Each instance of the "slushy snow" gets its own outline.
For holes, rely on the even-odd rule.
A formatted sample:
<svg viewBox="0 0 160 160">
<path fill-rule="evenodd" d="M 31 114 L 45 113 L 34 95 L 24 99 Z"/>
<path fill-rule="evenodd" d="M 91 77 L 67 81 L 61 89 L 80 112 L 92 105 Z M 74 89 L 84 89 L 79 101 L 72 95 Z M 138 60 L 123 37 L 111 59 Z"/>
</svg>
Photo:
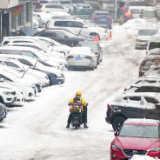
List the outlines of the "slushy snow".
<svg viewBox="0 0 160 160">
<path fill-rule="evenodd" d="M 134 157 L 130 160 L 155 160 L 154 158 L 147 156 L 142 156 L 137 155 L 133 156 Z M 157 160 L 159 160 L 159 159 L 155 159 Z"/>
<path fill-rule="evenodd" d="M 148 28 L 152 29 L 151 28 L 157 29 L 155 28 L 160 28 L 160 21 L 154 19 L 150 20 L 152 19 L 145 20 L 147 19 L 142 19 L 136 18 L 138 19 L 133 19 L 128 21 L 121 26 L 120 25 L 120 29 L 132 29 L 136 30 L 141 29 Z"/>
</svg>

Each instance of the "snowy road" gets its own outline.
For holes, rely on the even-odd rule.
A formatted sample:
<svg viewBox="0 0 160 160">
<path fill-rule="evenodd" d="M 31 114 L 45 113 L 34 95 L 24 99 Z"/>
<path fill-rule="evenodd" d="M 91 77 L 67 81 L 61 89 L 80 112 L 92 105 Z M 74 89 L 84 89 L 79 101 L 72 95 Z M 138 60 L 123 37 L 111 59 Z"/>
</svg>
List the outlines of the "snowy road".
<svg viewBox="0 0 160 160">
<path fill-rule="evenodd" d="M 97 70 L 91 71 L 65 71 L 66 81 L 64 85 L 45 88 L 41 94 L 36 99 L 36 101 L 30 103 L 26 103 L 24 107 L 18 108 L 10 108 L 8 116 L 0 125 L 0 159 L 3 160 L 109 160 L 109 151 L 110 143 L 114 137 L 114 134 L 111 125 L 105 123 L 105 115 L 108 98 L 109 98 L 117 91 L 118 91 L 127 80 L 131 78 L 135 78 L 138 74 L 138 67 L 145 55 L 145 50 L 135 51 L 134 46 L 135 41 L 132 36 L 124 36 L 125 31 L 119 31 L 116 25 L 113 31 L 113 41 L 107 44 L 109 46 L 105 49 L 103 62 L 99 65 Z M 71 128 L 67 129 L 65 128 L 67 119 L 69 113 L 67 103 L 74 95 L 77 90 L 82 91 L 83 97 L 89 104 L 88 109 L 88 123 L 89 129 L 82 128 L 77 130 Z"/>
</svg>

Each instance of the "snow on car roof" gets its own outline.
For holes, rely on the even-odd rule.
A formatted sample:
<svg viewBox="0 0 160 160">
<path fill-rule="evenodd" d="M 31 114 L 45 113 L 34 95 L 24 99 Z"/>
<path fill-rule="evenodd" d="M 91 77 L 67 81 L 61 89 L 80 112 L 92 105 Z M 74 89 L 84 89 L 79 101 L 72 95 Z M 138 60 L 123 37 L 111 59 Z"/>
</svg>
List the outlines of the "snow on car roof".
<svg viewBox="0 0 160 160">
<path fill-rule="evenodd" d="M 160 97 L 160 93 L 150 92 L 135 92 L 131 93 L 125 93 L 119 96 L 120 97 L 133 96 L 147 96 L 156 97 Z"/>
<path fill-rule="evenodd" d="M 151 80 L 155 81 L 160 80 L 160 77 L 139 77 L 135 79 L 132 80 L 134 81 L 147 80 Z"/>
<path fill-rule="evenodd" d="M 91 51 L 90 47 L 75 47 L 71 48 L 71 49 L 69 54 L 88 54 L 89 53 L 90 55 Z"/>
<path fill-rule="evenodd" d="M 154 87 L 160 87 L 159 83 L 142 83 L 138 84 L 134 84 L 130 86 L 139 87 L 145 86 Z"/>
<path fill-rule="evenodd" d="M 144 119 L 146 118 L 142 119 L 137 119 L 139 118 L 135 119 L 128 119 L 123 123 L 126 125 L 130 125 L 128 124 L 135 125 L 144 125 L 155 126 L 159 126 L 160 124 L 159 123 L 160 121 L 151 119 Z"/>
</svg>

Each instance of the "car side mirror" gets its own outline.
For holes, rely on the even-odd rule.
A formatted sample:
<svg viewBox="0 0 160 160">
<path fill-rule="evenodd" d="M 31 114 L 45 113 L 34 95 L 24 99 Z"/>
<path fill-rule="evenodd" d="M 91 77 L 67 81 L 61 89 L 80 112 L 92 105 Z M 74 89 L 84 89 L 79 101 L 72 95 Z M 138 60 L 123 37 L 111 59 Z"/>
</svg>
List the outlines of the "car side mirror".
<svg viewBox="0 0 160 160">
<path fill-rule="evenodd" d="M 114 134 L 116 137 L 118 135 L 118 131 L 115 131 Z"/>
<path fill-rule="evenodd" d="M 4 78 L 0 78 L 0 82 L 4 82 Z"/>
</svg>

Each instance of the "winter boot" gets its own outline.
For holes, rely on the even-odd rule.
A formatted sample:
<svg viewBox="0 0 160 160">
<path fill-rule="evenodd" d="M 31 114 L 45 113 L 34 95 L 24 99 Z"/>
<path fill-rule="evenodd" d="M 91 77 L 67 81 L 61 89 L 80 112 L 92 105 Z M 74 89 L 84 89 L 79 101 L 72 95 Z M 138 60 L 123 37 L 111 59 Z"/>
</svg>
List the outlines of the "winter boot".
<svg viewBox="0 0 160 160">
<path fill-rule="evenodd" d="M 71 127 L 70 126 L 70 123 L 68 123 L 66 127 L 67 128 Z"/>
<path fill-rule="evenodd" d="M 88 128 L 87 124 L 85 122 L 84 124 L 84 128 Z"/>
</svg>

